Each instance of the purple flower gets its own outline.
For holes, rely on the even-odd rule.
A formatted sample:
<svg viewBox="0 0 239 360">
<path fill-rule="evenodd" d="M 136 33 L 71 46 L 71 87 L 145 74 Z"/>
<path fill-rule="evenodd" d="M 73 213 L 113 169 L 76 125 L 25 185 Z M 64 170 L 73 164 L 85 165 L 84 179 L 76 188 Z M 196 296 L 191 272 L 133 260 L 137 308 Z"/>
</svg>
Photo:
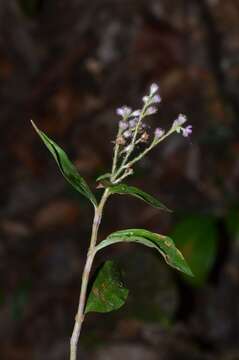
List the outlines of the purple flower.
<svg viewBox="0 0 239 360">
<path fill-rule="evenodd" d="M 126 130 L 123 134 L 124 138 L 126 138 L 126 139 L 131 137 L 132 135 L 131 131 L 130 130 Z"/>
<path fill-rule="evenodd" d="M 156 113 L 157 112 L 157 108 L 155 106 L 152 106 L 148 107 L 148 108 L 145 113 L 145 115 L 152 115 Z"/>
<path fill-rule="evenodd" d="M 128 127 L 128 123 L 125 121 L 120 121 L 119 124 L 119 128 L 123 130 L 126 130 Z"/>
<path fill-rule="evenodd" d="M 185 115 L 181 114 L 180 113 L 178 117 L 173 123 L 173 127 L 179 127 L 187 121 L 187 119 Z"/>
<path fill-rule="evenodd" d="M 159 89 L 159 86 L 155 83 L 153 83 L 150 87 L 150 96 L 154 95 Z"/>
<path fill-rule="evenodd" d="M 164 135 L 165 131 L 164 130 L 160 128 L 156 128 L 154 133 L 156 138 L 158 139 L 162 137 Z"/>
<path fill-rule="evenodd" d="M 157 94 L 153 96 L 152 101 L 154 103 L 160 103 L 162 99 L 161 99 L 160 95 Z"/>
<path fill-rule="evenodd" d="M 122 116 L 124 118 L 129 117 L 132 112 L 132 109 L 131 108 L 126 106 L 122 106 L 122 107 L 117 109 L 116 111 L 117 115 Z"/>
<path fill-rule="evenodd" d="M 140 116 L 141 112 L 141 110 L 137 110 L 133 111 L 130 115 L 131 116 L 136 116 L 134 117 L 139 116 Z"/>
<path fill-rule="evenodd" d="M 135 119 L 131 119 L 129 122 L 129 124 L 130 128 L 134 128 L 136 126 L 137 122 L 137 118 L 133 118 Z"/>
<path fill-rule="evenodd" d="M 188 137 L 192 132 L 192 125 L 188 125 L 186 128 L 182 128 L 182 134 L 184 137 Z"/>
</svg>

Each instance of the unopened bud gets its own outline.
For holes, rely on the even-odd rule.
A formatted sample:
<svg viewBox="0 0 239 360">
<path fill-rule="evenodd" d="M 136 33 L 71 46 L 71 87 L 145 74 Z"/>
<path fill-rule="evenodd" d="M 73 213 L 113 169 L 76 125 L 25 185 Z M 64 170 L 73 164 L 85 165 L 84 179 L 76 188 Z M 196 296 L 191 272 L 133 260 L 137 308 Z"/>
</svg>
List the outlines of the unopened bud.
<svg viewBox="0 0 239 360">
<path fill-rule="evenodd" d="M 126 142 L 123 136 L 119 136 L 116 140 L 116 144 L 119 145 L 125 145 Z"/>
<path fill-rule="evenodd" d="M 140 140 L 142 141 L 140 142 L 147 142 L 149 138 L 149 134 L 146 132 L 144 132 L 143 135 L 142 135 Z"/>
</svg>

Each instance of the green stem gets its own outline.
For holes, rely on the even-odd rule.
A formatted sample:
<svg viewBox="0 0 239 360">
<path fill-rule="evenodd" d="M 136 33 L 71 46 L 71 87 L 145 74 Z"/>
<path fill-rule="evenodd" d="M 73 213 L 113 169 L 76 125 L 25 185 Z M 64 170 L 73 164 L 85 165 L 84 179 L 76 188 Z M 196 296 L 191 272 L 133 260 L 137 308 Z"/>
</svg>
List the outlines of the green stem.
<svg viewBox="0 0 239 360">
<path fill-rule="evenodd" d="M 99 227 L 101 222 L 102 215 L 104 206 L 110 194 L 109 190 L 107 188 L 103 194 L 101 200 L 99 204 L 95 209 L 94 220 L 93 220 L 91 237 L 90 246 L 88 252 L 86 263 L 83 271 L 81 289 L 77 313 L 75 319 L 75 323 L 70 343 L 70 360 L 77 360 L 77 347 L 81 330 L 85 315 L 84 311 L 86 303 L 87 291 L 91 269 L 95 255 L 95 249 L 97 241 Z"/>
<path fill-rule="evenodd" d="M 116 139 L 116 141 L 114 151 L 114 155 L 113 159 L 112 170 L 111 175 L 112 173 L 111 179 L 112 181 L 112 178 L 115 172 L 117 165 L 118 158 L 119 148 L 119 144 L 117 143 L 118 139 L 118 137 L 119 137 L 121 133 L 121 129 L 119 129 L 118 132 Z"/>
</svg>

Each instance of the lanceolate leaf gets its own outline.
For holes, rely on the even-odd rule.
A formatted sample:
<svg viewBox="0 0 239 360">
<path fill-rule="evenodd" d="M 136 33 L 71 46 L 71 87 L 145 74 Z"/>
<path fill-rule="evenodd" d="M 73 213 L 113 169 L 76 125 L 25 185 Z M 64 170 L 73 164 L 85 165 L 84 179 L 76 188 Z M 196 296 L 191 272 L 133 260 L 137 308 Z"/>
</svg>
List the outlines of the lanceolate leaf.
<svg viewBox="0 0 239 360">
<path fill-rule="evenodd" d="M 170 211 L 169 209 L 158 200 L 156 199 L 152 196 L 138 188 L 137 187 L 129 186 L 125 184 L 119 184 L 117 185 L 113 185 L 109 186 L 111 193 L 124 194 L 133 196 L 138 198 L 142 200 L 152 206 L 158 209 L 167 210 L 165 211 Z"/>
<path fill-rule="evenodd" d="M 119 309 L 122 305 L 123 306 L 128 296 L 128 289 L 125 288 L 122 282 L 121 273 L 118 267 L 111 261 L 106 261 L 103 266 L 100 270 L 94 282 L 88 298 L 85 310 L 85 313 L 92 312 L 97 312 L 104 313 Z"/>
<path fill-rule="evenodd" d="M 84 179 L 80 176 L 76 168 L 69 159 L 65 152 L 52 140 L 43 132 L 37 128 L 37 126 L 32 122 L 34 128 L 46 146 L 53 156 L 59 167 L 61 172 L 67 181 L 79 192 L 86 197 L 95 205 L 97 205 L 96 199 L 94 195 L 91 191 Z"/>
<path fill-rule="evenodd" d="M 188 275 L 193 276 L 193 275 L 183 256 L 179 250 L 175 246 L 173 240 L 169 237 L 158 234 L 142 229 L 129 229 L 115 232 L 108 236 L 108 237 L 96 246 L 96 252 L 110 245 L 121 242 L 135 242 L 155 249 L 159 251 L 162 255 L 167 263 L 171 266 L 184 273 Z"/>
</svg>

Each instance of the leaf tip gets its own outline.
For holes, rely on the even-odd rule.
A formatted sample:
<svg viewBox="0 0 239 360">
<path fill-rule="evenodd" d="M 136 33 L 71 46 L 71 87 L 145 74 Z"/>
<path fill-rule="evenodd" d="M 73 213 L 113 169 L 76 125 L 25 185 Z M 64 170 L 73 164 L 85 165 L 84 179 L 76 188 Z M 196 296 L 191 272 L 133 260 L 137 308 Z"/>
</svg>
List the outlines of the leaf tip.
<svg viewBox="0 0 239 360">
<path fill-rule="evenodd" d="M 36 132 L 39 133 L 39 130 L 36 125 L 32 119 L 30 119 L 31 124 Z"/>
<path fill-rule="evenodd" d="M 187 263 L 186 264 L 186 265 L 183 270 L 183 272 L 187 275 L 191 277 L 195 277 L 195 276 L 191 270 Z"/>
<path fill-rule="evenodd" d="M 33 127 L 37 127 L 36 126 L 33 120 L 31 118 L 30 121 Z"/>
</svg>

